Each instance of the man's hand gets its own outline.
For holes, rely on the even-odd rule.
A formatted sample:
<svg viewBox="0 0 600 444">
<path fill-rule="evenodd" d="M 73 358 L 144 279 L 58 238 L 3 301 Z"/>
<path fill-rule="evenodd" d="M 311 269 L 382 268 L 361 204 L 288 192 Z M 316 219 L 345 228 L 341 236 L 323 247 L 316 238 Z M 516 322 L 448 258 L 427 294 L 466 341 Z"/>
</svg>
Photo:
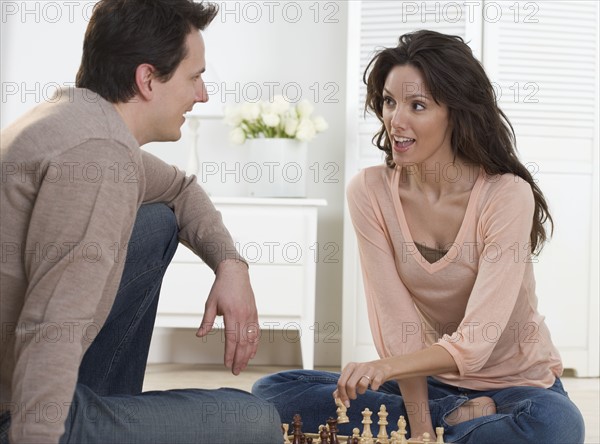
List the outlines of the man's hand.
<svg viewBox="0 0 600 444">
<path fill-rule="evenodd" d="M 253 291 L 250 283 L 247 265 L 240 261 L 229 259 L 221 262 L 217 268 L 215 281 L 206 302 L 204 314 L 201 325 L 195 336 L 201 337 L 206 335 L 212 330 L 216 316 L 219 315 L 224 317 L 225 339 L 225 365 L 232 370 L 233 375 L 237 375 L 246 368 L 248 361 L 256 355 L 260 334 L 257 310 Z"/>
</svg>

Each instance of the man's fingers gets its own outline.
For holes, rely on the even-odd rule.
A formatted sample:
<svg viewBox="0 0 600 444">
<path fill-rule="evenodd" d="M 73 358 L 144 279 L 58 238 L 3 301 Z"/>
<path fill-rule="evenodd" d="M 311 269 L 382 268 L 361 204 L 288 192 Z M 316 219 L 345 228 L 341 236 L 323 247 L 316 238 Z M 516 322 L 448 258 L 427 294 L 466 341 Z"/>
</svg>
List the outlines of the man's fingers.
<svg viewBox="0 0 600 444">
<path fill-rule="evenodd" d="M 250 359 L 252 359 L 255 355 L 258 347 L 258 343 L 260 336 L 260 327 L 258 322 L 251 322 L 243 325 L 241 329 L 240 339 L 241 339 L 237 345 L 234 357 L 233 366 L 233 373 L 238 374 L 246 368 Z"/>
<path fill-rule="evenodd" d="M 225 320 L 225 351 L 224 360 L 226 367 L 233 369 L 234 358 L 240 337 L 239 325 L 232 329 L 230 325 Z"/>
<path fill-rule="evenodd" d="M 199 328 L 196 333 L 196 336 L 199 337 L 205 336 L 207 334 L 212 330 L 215 320 L 217 313 L 216 306 L 209 306 L 208 303 L 205 307 L 205 311 Z"/>
</svg>

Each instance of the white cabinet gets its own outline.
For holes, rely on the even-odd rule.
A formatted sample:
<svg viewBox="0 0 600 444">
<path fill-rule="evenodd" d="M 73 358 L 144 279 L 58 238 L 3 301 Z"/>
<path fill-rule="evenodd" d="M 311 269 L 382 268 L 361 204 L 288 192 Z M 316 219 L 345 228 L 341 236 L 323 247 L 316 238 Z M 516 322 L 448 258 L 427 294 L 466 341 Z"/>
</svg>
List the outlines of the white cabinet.
<svg viewBox="0 0 600 444">
<path fill-rule="evenodd" d="M 296 330 L 300 343 L 304 369 L 312 369 L 314 365 L 315 289 L 317 242 L 317 225 L 318 207 L 326 205 L 324 200 L 310 199 L 212 198 L 213 202 L 222 215 L 225 224 L 233 238 L 237 249 L 250 264 L 250 275 L 259 314 L 259 319 L 263 335 L 275 330 Z M 163 280 L 155 327 L 197 328 L 203 314 L 204 303 L 214 280 L 214 273 L 190 250 L 181 244 Z"/>
</svg>

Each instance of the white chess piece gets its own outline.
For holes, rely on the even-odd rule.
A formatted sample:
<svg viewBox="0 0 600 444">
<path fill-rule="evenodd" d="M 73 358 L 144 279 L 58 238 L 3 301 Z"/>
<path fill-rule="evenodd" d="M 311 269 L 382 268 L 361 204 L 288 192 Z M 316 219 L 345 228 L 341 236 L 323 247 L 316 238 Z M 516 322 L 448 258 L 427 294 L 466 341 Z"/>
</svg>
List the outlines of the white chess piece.
<svg viewBox="0 0 600 444">
<path fill-rule="evenodd" d="M 389 444 L 388 437 L 386 427 L 388 424 L 387 419 L 388 413 L 385 405 L 382 404 L 378 413 L 379 419 L 378 423 L 379 427 L 379 432 L 377 436 L 377 439 L 380 444 Z"/>
</svg>

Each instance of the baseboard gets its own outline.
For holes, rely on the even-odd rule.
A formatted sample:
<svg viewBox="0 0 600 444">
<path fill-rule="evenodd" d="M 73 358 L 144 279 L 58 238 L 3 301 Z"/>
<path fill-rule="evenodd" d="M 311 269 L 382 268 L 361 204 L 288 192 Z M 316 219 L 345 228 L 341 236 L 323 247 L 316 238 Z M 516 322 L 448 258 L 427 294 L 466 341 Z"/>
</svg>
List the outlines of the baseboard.
<svg viewBox="0 0 600 444">
<path fill-rule="evenodd" d="M 148 360 L 149 364 L 172 363 L 207 364 L 222 364 L 224 357 L 224 330 L 216 330 L 204 338 L 196 338 L 194 329 L 156 328 L 154 331 Z M 270 330 L 261 336 L 258 352 L 252 361 L 253 365 L 272 365 L 301 368 L 302 364 L 300 343 L 295 335 L 290 335 L 282 330 Z M 324 367 L 339 367 L 341 363 L 341 340 L 339 332 L 333 333 L 327 331 L 315 333 L 315 366 Z"/>
</svg>

